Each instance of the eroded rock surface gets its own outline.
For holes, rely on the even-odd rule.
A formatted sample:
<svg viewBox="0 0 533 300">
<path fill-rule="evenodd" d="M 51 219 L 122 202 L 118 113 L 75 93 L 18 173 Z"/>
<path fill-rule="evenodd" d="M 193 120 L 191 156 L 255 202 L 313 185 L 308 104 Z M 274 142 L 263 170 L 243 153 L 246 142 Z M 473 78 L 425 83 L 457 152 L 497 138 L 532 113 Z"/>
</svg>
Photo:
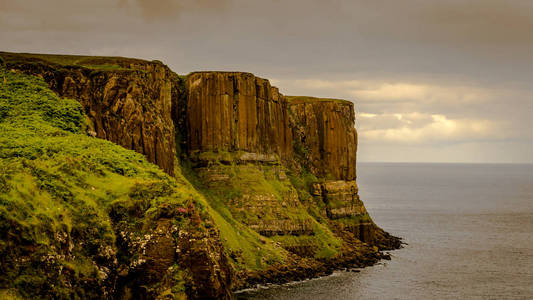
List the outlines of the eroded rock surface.
<svg viewBox="0 0 533 300">
<path fill-rule="evenodd" d="M 187 109 L 188 127 L 188 151 L 244 151 L 258 155 L 276 154 L 280 157 L 285 158 L 290 157 L 292 150 L 292 143 L 286 99 L 278 93 L 277 88 L 271 86 L 268 80 L 257 77 L 250 73 L 230 72 L 200 72 L 190 74 L 187 79 L 188 93 Z"/>
<path fill-rule="evenodd" d="M 356 172 L 357 133 L 355 129 L 355 116 L 353 103 L 345 100 L 325 99 L 309 97 L 288 97 L 289 101 L 290 121 L 295 149 L 295 154 L 301 158 L 294 162 L 307 169 L 318 177 L 339 180 L 356 180 Z"/>
<path fill-rule="evenodd" d="M 79 62 L 75 65 L 62 65 L 37 57 L 21 57 L 16 54 L 1 53 L 7 62 L 7 67 L 41 77 L 49 84 L 51 89 L 61 96 L 78 100 L 84 107 L 87 115 L 91 122 L 88 132 L 94 136 L 111 141 L 128 149 L 134 150 L 145 155 L 149 161 L 156 164 L 169 174 L 173 174 L 175 151 L 175 131 L 171 115 L 173 94 L 171 88 L 176 76 L 170 69 L 161 63 L 125 58 L 79 58 Z"/>
<path fill-rule="evenodd" d="M 294 97 L 289 97 L 290 124 L 293 134 L 294 154 L 293 167 L 299 170 L 312 172 L 320 180 L 312 185 L 312 193 L 314 197 L 320 199 L 326 205 L 322 212 L 328 218 L 337 235 L 341 236 L 346 240 L 351 240 L 346 235 L 353 234 L 357 239 L 382 249 L 394 249 L 400 247 L 400 240 L 387 234 L 373 222 L 358 195 L 358 187 L 356 181 L 356 172 L 357 132 L 355 128 L 355 115 L 353 103 L 345 100 L 308 97 Z"/>
</svg>

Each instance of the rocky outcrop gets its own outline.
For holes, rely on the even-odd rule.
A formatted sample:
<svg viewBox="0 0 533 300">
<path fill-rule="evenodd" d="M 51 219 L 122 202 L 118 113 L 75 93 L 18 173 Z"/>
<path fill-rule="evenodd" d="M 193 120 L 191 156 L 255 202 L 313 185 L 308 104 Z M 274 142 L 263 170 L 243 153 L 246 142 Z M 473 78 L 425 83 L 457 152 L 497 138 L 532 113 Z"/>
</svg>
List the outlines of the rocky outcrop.
<svg viewBox="0 0 533 300">
<path fill-rule="evenodd" d="M 358 195 L 358 188 L 355 181 L 327 181 L 323 183 L 315 183 L 313 186 L 313 195 L 319 197 L 326 204 L 325 213 L 330 219 L 337 219 L 356 216 L 362 216 L 367 214 L 366 210 Z"/>
<path fill-rule="evenodd" d="M 322 216 L 328 220 L 330 229 L 344 241 L 342 256 L 344 260 L 351 261 L 355 240 L 387 249 L 399 246 L 399 240 L 395 240 L 373 223 L 359 197 L 356 176 L 357 136 L 353 103 L 345 100 L 283 96 L 265 80 L 248 73 L 224 72 L 200 72 L 190 74 L 187 79 L 188 96 L 186 101 L 187 145 L 188 158 L 195 162 L 195 171 L 204 187 L 219 195 L 235 218 L 263 236 L 278 240 L 282 247 L 301 257 L 314 257 L 318 251 L 328 251 L 314 237 L 319 226 L 307 211 L 319 210 Z M 315 202 L 304 202 L 305 186 L 298 194 L 286 175 L 285 168 L 290 169 L 293 177 L 308 172 L 315 176 L 316 181 L 307 187 Z"/>
<path fill-rule="evenodd" d="M 314 223 L 310 216 L 303 214 L 306 210 L 299 200 L 296 191 L 291 187 L 281 162 L 292 160 L 292 138 L 289 126 L 289 113 L 287 99 L 266 80 L 249 73 L 233 72 L 197 72 L 189 75 L 187 79 L 188 96 L 187 101 L 187 146 L 188 158 L 196 162 L 195 171 L 202 183 L 210 190 L 220 195 L 235 218 L 263 236 L 268 237 L 289 235 L 293 236 L 314 235 Z M 286 187 L 283 191 L 279 186 Z"/>
<path fill-rule="evenodd" d="M 345 100 L 296 96 L 286 96 L 289 101 L 290 121 L 292 132 L 294 148 L 294 159 L 291 165 L 298 170 L 311 172 L 320 180 L 312 185 L 312 195 L 325 205 L 321 213 L 329 219 L 331 228 L 346 241 L 352 235 L 359 240 L 382 249 L 394 249 L 401 246 L 400 240 L 386 233 L 373 222 L 359 197 L 356 176 L 357 132 L 355 128 L 355 117 L 353 103 Z"/>
<path fill-rule="evenodd" d="M 305 168 L 318 177 L 339 180 L 356 180 L 356 172 L 357 133 L 354 126 L 355 118 L 353 103 L 345 100 L 327 99 L 308 97 L 287 97 L 289 101 L 290 121 L 295 149 L 295 154 L 301 158 L 294 162 Z"/>
<path fill-rule="evenodd" d="M 117 236 L 119 264 L 116 269 L 115 297 L 119 299 L 155 299 L 166 293 L 176 296 L 186 293 L 190 298 L 229 299 L 231 282 L 233 274 L 220 239 L 219 230 L 213 226 L 213 221 L 196 207 L 192 201 L 185 207 L 163 203 L 160 207 L 151 207 L 152 211 L 157 211 L 156 218 L 147 223 L 150 218 L 139 206 L 134 209 L 123 207 L 120 203 L 111 208 L 111 216 Z M 146 224 L 141 228 L 134 226 L 142 219 Z"/>
<path fill-rule="evenodd" d="M 188 141 L 187 147 L 190 152 L 197 151 L 243 151 L 260 155 L 269 154 L 276 154 L 282 158 L 289 158 L 292 152 L 292 143 L 286 99 L 280 95 L 277 88 L 271 86 L 268 80 L 257 77 L 250 73 L 232 72 L 197 72 L 189 75 L 187 81 L 188 92 L 187 109 Z"/>
<path fill-rule="evenodd" d="M 179 262 L 182 267 L 186 267 L 189 270 L 193 285 L 189 294 L 190 298 L 203 299 L 230 299 L 230 292 L 232 281 L 232 270 L 220 239 L 218 230 L 214 228 L 202 231 L 198 231 L 193 228 L 190 232 L 182 231 L 179 236 L 178 243 L 180 255 Z"/>
<path fill-rule="evenodd" d="M 253 230 L 266 237 L 270 237 L 278 235 L 296 236 L 307 235 L 313 235 L 315 230 L 313 219 L 305 213 L 306 207 L 299 201 L 297 192 L 292 186 L 285 173 L 285 169 L 279 165 L 264 165 L 262 160 L 248 163 L 238 160 L 231 162 L 235 165 L 219 165 L 216 161 L 205 167 L 196 167 L 195 171 L 203 185 L 214 193 L 220 196 L 233 216 Z"/>
<path fill-rule="evenodd" d="M 76 64 L 61 65 L 49 59 L 61 62 L 60 57 L 41 55 L 27 55 L 0 53 L 5 60 L 7 68 L 19 70 L 25 73 L 42 77 L 59 96 L 77 99 L 84 107 L 86 113 L 90 120 L 89 134 L 111 141 L 126 148 L 134 150 L 145 155 L 149 161 L 156 164 L 169 174 L 173 174 L 175 151 L 175 131 L 171 115 L 172 105 L 172 95 L 171 88 L 176 75 L 160 62 L 151 62 L 135 59 L 64 56 L 71 60 L 75 60 Z"/>
</svg>

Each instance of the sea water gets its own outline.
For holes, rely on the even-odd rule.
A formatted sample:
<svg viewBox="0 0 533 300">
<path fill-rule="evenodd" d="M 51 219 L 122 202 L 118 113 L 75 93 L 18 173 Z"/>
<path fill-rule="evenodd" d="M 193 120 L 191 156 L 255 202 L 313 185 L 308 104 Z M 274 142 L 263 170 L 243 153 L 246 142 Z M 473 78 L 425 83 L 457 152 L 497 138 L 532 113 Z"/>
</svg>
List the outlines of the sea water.
<svg viewBox="0 0 533 300">
<path fill-rule="evenodd" d="M 377 265 L 362 269 L 360 273 L 336 272 L 331 276 L 295 283 L 251 290 L 236 295 L 237 299 L 465 299 L 533 299 L 533 164 L 424 164 L 390 163 L 359 163 L 357 171 L 361 198 L 376 223 L 390 233 L 403 238 L 407 245 L 402 249 L 391 252 L 392 260 L 382 261 Z"/>
</svg>

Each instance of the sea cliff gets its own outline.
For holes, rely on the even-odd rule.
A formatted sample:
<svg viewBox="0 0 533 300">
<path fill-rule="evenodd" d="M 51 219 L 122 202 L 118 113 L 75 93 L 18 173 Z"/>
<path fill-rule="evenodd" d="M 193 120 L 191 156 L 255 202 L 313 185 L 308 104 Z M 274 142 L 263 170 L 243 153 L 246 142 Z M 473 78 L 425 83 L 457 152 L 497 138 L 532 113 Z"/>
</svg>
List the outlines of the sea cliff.
<svg viewBox="0 0 533 300">
<path fill-rule="evenodd" d="M 0 157 L 2 166 L 0 176 L 0 253 L 1 259 L 0 292 L 14 297 L 93 298 L 134 299 L 231 298 L 231 291 L 268 282 L 278 283 L 329 274 L 334 269 L 370 265 L 387 256 L 380 251 L 400 247 L 400 240 L 386 233 L 373 222 L 358 195 L 356 172 L 357 136 L 353 103 L 343 100 L 285 96 L 266 79 L 244 72 L 195 72 L 181 77 L 161 62 L 115 57 L 21 54 L 0 52 L 3 81 L 0 85 Z"/>
</svg>

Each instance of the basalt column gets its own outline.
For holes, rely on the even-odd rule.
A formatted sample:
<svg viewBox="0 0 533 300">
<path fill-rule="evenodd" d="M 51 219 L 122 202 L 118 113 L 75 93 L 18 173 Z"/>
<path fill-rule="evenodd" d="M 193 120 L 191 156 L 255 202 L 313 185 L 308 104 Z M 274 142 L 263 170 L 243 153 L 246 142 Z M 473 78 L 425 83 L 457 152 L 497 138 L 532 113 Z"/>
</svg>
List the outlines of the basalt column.
<svg viewBox="0 0 533 300">
<path fill-rule="evenodd" d="M 277 88 L 271 86 L 268 80 L 256 77 L 249 73 L 223 72 L 200 72 L 188 75 L 188 101 L 187 105 L 189 154 L 200 180 L 213 194 L 226 203 L 233 217 L 261 235 L 273 238 L 280 236 L 307 236 L 313 235 L 317 223 L 306 212 L 306 207 L 299 202 L 297 192 L 292 186 L 286 174 L 285 162 L 292 161 L 292 142 L 287 99 L 279 93 Z M 291 250 L 296 249 L 296 245 L 291 245 Z"/>
<path fill-rule="evenodd" d="M 354 126 L 355 120 L 353 103 L 345 100 L 335 100 L 306 97 L 288 97 L 290 102 L 291 122 L 295 147 L 295 154 L 300 158 L 297 162 L 320 178 L 351 181 L 356 179 L 357 133 Z"/>
<path fill-rule="evenodd" d="M 190 152 L 201 151 L 242 151 L 256 157 L 260 160 L 267 155 L 277 155 L 282 159 L 290 157 L 292 150 L 291 137 L 286 99 L 278 93 L 277 88 L 271 86 L 268 80 L 256 77 L 251 73 L 229 72 L 199 72 L 188 75 L 188 97 L 187 106 L 188 128 L 188 148 Z"/>
<path fill-rule="evenodd" d="M 293 133 L 295 158 L 293 167 L 303 172 L 311 172 L 320 180 L 313 185 L 313 196 L 322 199 L 326 207 L 322 213 L 330 219 L 331 225 L 339 235 L 346 237 L 346 234 L 353 234 L 360 240 L 384 249 L 399 247 L 399 240 L 391 236 L 375 225 L 368 214 L 358 194 L 358 187 L 356 181 L 356 167 L 357 133 L 355 127 L 354 103 L 344 100 L 315 98 L 311 97 L 288 97 L 290 105 L 291 125 Z"/>
</svg>

